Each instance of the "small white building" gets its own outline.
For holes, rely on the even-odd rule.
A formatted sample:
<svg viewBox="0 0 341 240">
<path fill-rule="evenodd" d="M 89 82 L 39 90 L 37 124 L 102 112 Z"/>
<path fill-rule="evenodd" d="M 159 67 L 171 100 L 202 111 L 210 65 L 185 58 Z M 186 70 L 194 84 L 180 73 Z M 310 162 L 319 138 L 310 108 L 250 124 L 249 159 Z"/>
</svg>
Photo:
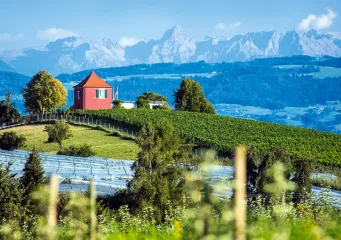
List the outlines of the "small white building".
<svg viewBox="0 0 341 240">
<path fill-rule="evenodd" d="M 132 101 L 126 101 L 122 103 L 122 105 L 125 109 L 129 109 L 136 108 L 136 103 Z"/>
<path fill-rule="evenodd" d="M 125 109 L 128 109 L 137 108 L 137 106 L 135 101 L 124 101 L 123 100 L 122 105 Z M 167 104 L 167 102 L 165 101 L 150 101 L 150 109 L 153 109 L 157 107 L 157 106 L 161 106 Z M 113 100 L 118 100 L 118 88 L 117 86 L 116 91 L 113 95 Z"/>
<path fill-rule="evenodd" d="M 137 107 L 136 102 L 132 101 L 124 101 L 122 104 L 122 106 L 126 109 L 138 108 Z M 163 106 L 161 105 L 168 104 L 164 101 L 152 101 L 148 104 L 150 104 L 150 109 L 152 109 L 158 106 Z"/>
</svg>

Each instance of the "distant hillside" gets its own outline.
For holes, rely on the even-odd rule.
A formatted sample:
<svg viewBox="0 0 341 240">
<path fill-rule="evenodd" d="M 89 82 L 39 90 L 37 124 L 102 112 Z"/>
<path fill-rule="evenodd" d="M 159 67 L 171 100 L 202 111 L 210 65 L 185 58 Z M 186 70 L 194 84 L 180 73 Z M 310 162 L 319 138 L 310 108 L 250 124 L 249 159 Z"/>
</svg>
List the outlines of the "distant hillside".
<svg viewBox="0 0 341 240">
<path fill-rule="evenodd" d="M 332 65 L 341 60 L 336 58 L 318 59 L 307 56 L 294 56 L 294 57 L 259 59 L 248 62 L 240 62 L 211 64 L 203 62 L 180 64 L 169 63 L 148 65 L 144 64 L 124 67 L 96 69 L 96 73 L 114 87 L 119 87 L 119 99 L 133 101 L 145 91 L 153 91 L 166 96 L 173 105 L 173 90 L 177 89 L 182 79 L 188 76 L 200 82 L 208 99 L 214 104 L 225 103 L 255 106 L 273 109 L 282 108 L 286 106 L 306 106 L 318 104 L 324 104 L 328 101 L 341 100 L 341 69 L 321 67 Z M 86 77 L 91 72 L 89 70 L 71 74 L 63 74 L 56 77 L 70 87 Z M 328 77 L 328 70 L 334 74 L 330 74 L 333 78 Z"/>
<path fill-rule="evenodd" d="M 20 74 L 12 72 L 0 71 L 0 96 L 4 96 L 5 94 L 6 93 L 11 91 L 12 92 L 14 96 L 19 95 L 20 95 L 22 90 L 26 85 L 26 84 L 30 79 L 30 77 Z"/>
<path fill-rule="evenodd" d="M 14 72 L 15 71 L 10 65 L 5 62 L 1 60 L 0 61 L 0 71 Z"/>
<path fill-rule="evenodd" d="M 12 100 L 13 100 L 17 108 L 23 113 L 25 110 L 23 105 L 23 101 L 21 93 L 22 89 L 26 86 L 26 84 L 30 79 L 30 77 L 23 75 L 11 72 L 0 71 L 0 100 L 4 98 L 6 93 L 8 92 L 12 92 L 13 94 Z"/>
<path fill-rule="evenodd" d="M 341 102 L 341 68 L 334 68 L 341 62 L 341 58 L 334 58 L 330 57 L 318 58 L 307 56 L 295 56 L 291 57 L 257 59 L 246 62 L 220 63 L 212 64 L 203 62 L 179 64 L 169 63 L 143 64 L 121 67 L 96 69 L 96 73 L 114 87 L 119 89 L 119 99 L 127 101 L 133 101 L 144 92 L 151 91 L 164 95 L 172 106 L 174 102 L 173 91 L 178 88 L 182 79 L 188 77 L 200 82 L 206 97 L 221 110 L 219 114 L 226 114 L 225 109 L 218 104 L 237 104 L 245 106 L 253 106 L 273 111 L 273 116 L 261 117 L 264 121 L 289 122 L 296 121 L 295 124 L 306 127 L 329 131 L 341 132 L 340 112 L 337 107 L 330 105 L 330 101 Z M 14 73 L 2 72 L 0 76 L 0 90 L 3 95 L 10 90 L 14 92 L 17 106 L 24 112 L 23 103 L 20 92 L 30 77 Z M 85 78 L 92 70 L 88 70 L 70 74 L 62 74 L 55 77 L 62 81 L 68 92 L 67 106 L 71 106 L 73 102 L 73 86 Z M 245 112 L 245 116 L 235 111 L 241 110 L 234 109 L 229 115 L 260 119 Z M 299 114 L 294 114 L 289 110 L 282 110 L 287 107 L 304 107 L 306 110 L 299 110 Z M 318 108 L 317 104 L 324 105 L 329 105 L 324 111 L 322 115 L 320 110 L 313 111 L 309 106 Z M 284 112 L 280 120 L 275 116 L 277 111 Z"/>
<path fill-rule="evenodd" d="M 246 61 L 258 58 L 262 58 L 277 57 L 299 55 L 318 56 L 318 57 L 326 55 L 334 57 L 341 57 L 341 40 L 335 37 L 331 34 L 322 34 L 314 30 L 304 33 L 293 31 L 282 33 L 275 31 L 263 32 L 251 32 L 244 35 L 236 35 L 230 39 L 222 38 L 209 37 L 202 41 L 196 41 L 180 28 L 176 26 L 168 30 L 158 39 L 154 39 L 147 41 L 141 41 L 132 46 L 128 46 L 124 48 L 117 43 L 109 39 L 105 39 L 96 41 L 88 41 L 79 37 L 71 37 L 60 39 L 38 48 L 34 47 L 25 49 L 9 50 L 0 51 L 0 58 L 14 67 L 15 71 L 31 76 L 36 72 L 42 69 L 46 69 L 53 74 L 72 73 L 88 69 L 122 66 L 126 66 L 134 64 L 175 63 L 179 64 L 183 63 L 203 61 L 211 63 L 241 61 Z"/>
</svg>

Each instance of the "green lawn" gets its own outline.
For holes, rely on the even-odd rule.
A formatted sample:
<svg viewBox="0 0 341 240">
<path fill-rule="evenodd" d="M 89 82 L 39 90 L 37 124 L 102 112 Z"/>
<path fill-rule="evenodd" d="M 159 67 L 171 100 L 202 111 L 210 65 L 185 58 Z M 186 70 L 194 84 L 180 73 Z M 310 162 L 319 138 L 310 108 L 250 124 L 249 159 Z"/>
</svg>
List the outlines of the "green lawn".
<svg viewBox="0 0 341 240">
<path fill-rule="evenodd" d="M 73 137 L 63 142 L 64 147 L 72 145 L 76 145 L 89 144 L 95 152 L 97 156 L 120 159 L 134 160 L 137 159 L 137 154 L 139 151 L 139 147 L 133 141 L 127 140 L 123 140 L 119 137 L 109 136 L 106 132 L 85 127 L 77 126 L 71 126 Z M 47 132 L 43 131 L 46 125 L 27 125 L 25 126 L 16 127 L 4 130 L 0 130 L 0 134 L 7 131 L 14 131 L 21 135 L 25 136 L 27 140 L 26 145 L 22 150 L 31 150 L 35 145 L 41 152 L 56 153 L 58 150 L 58 143 L 48 143 L 46 142 L 48 138 Z"/>
</svg>

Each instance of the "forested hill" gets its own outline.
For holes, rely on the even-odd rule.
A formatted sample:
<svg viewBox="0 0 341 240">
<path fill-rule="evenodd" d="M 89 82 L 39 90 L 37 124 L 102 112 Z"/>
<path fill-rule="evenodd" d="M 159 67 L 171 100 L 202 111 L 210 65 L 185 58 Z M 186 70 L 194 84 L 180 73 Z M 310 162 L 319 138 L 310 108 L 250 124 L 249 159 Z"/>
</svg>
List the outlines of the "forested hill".
<svg viewBox="0 0 341 240">
<path fill-rule="evenodd" d="M 341 67 L 341 58 L 326 57 L 319 59 L 308 56 L 298 55 L 298 56 L 275 58 L 268 58 L 256 59 L 251 61 L 241 62 L 233 62 L 209 63 L 203 61 L 197 62 L 180 64 L 170 63 L 142 64 L 120 67 L 105 68 L 91 69 L 71 74 L 61 74 L 56 77 L 64 82 L 74 81 L 85 78 L 90 72 L 94 70 L 103 78 L 110 78 L 120 76 L 140 75 L 163 74 L 186 74 L 195 73 L 230 72 L 231 76 L 243 75 L 254 71 L 252 70 L 246 70 L 250 67 L 256 67 L 258 66 L 269 67 L 281 65 L 314 65 L 330 67 Z"/>
<path fill-rule="evenodd" d="M 306 106 L 318 104 L 324 104 L 328 101 L 341 100 L 341 68 L 335 68 L 341 62 L 341 58 L 335 58 L 327 57 L 319 59 L 307 56 L 294 56 L 292 57 L 258 59 L 247 62 L 220 63 L 212 64 L 203 62 L 180 64 L 167 63 L 157 64 L 144 64 L 125 67 L 95 69 L 96 73 L 114 87 L 118 86 L 120 99 L 132 101 L 139 95 L 146 91 L 156 92 L 166 96 L 172 105 L 173 92 L 179 85 L 181 80 L 185 77 L 190 77 L 199 82 L 203 87 L 206 96 L 213 104 L 224 103 L 248 105 L 272 109 L 278 109 L 288 106 Z M 62 74 L 56 77 L 71 87 L 89 74 L 91 70 L 71 74 Z"/>
<path fill-rule="evenodd" d="M 341 58 L 324 57 L 319 59 L 307 56 L 294 56 L 292 57 L 257 59 L 248 62 L 218 63 L 212 64 L 203 62 L 179 64 L 170 63 L 150 64 L 143 64 L 124 67 L 107 68 L 95 69 L 96 73 L 114 87 L 119 87 L 119 99 L 129 101 L 133 101 L 144 92 L 155 92 L 166 96 L 170 104 L 173 105 L 173 90 L 177 89 L 183 78 L 189 77 L 199 82 L 203 88 L 206 97 L 214 104 L 226 103 L 260 107 L 270 109 L 280 109 L 287 106 L 294 107 L 305 107 L 318 104 L 324 104 L 328 101 L 341 101 Z M 14 73 L 1 71 L 0 76 L 0 97 L 3 97 L 6 92 L 13 91 L 18 107 L 22 106 L 20 92 L 30 77 Z M 62 74 L 55 77 L 60 80 L 69 91 L 68 106 L 72 105 L 73 101 L 72 87 L 85 78 L 93 70 L 89 70 L 71 74 Z"/>
<path fill-rule="evenodd" d="M 10 91 L 15 95 L 20 94 L 22 89 L 23 88 L 24 88 L 26 84 L 30 79 L 30 77 L 20 74 L 12 72 L 2 71 L 0 71 L 0 96 L 5 95 L 5 93 Z"/>
</svg>

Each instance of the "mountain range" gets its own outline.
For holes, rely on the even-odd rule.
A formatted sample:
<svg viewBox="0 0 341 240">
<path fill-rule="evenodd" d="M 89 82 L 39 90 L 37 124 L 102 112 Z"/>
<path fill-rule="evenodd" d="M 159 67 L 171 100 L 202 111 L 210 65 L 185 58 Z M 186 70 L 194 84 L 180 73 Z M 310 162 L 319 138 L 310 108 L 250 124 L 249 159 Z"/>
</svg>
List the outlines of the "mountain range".
<svg viewBox="0 0 341 240">
<path fill-rule="evenodd" d="M 197 41 L 176 25 L 165 32 L 161 38 L 157 40 L 141 41 L 132 46 L 123 47 L 110 39 L 87 41 L 80 37 L 70 37 L 56 40 L 42 47 L 0 51 L 0 71 L 13 71 L 31 76 L 40 70 L 45 69 L 55 75 L 62 73 L 71 73 L 89 69 L 125 66 L 142 63 L 158 63 L 165 62 L 182 63 L 204 61 L 210 63 L 240 61 L 246 61 L 259 58 L 277 57 L 299 55 L 341 57 L 341 40 L 331 34 L 323 34 L 313 30 L 304 33 L 295 31 L 280 33 L 276 31 L 248 33 L 244 35 L 236 35 L 230 39 L 209 37 L 201 41 Z"/>
</svg>

